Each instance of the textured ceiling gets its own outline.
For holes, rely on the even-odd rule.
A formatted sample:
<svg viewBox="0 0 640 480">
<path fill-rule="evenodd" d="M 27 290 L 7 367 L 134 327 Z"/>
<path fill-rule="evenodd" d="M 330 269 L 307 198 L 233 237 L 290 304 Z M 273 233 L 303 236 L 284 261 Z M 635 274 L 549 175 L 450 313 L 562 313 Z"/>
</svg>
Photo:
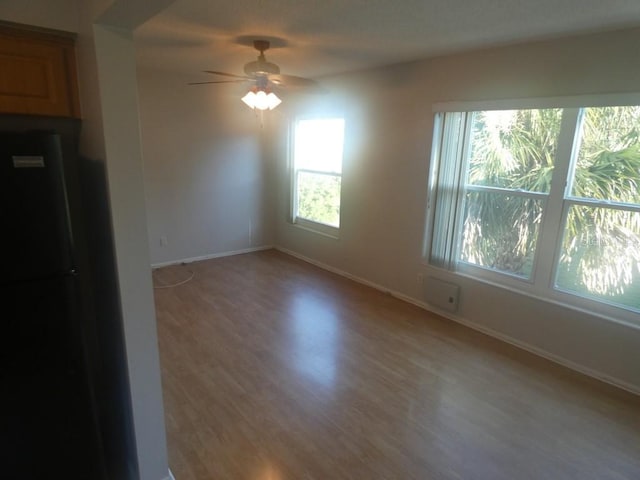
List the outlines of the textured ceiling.
<svg viewBox="0 0 640 480">
<path fill-rule="evenodd" d="M 271 38 L 275 47 L 267 52 L 267 59 L 279 64 L 283 73 L 312 77 L 425 58 L 451 52 L 475 49 L 482 47 L 636 26 L 640 26 L 640 0 L 307 0 L 178 0 L 135 31 L 139 65 L 173 70 L 188 76 L 193 74 L 193 81 L 211 79 L 198 72 L 204 69 L 223 70 L 241 74 L 244 63 L 255 59 L 256 52 L 246 44 L 249 38 Z"/>
</svg>

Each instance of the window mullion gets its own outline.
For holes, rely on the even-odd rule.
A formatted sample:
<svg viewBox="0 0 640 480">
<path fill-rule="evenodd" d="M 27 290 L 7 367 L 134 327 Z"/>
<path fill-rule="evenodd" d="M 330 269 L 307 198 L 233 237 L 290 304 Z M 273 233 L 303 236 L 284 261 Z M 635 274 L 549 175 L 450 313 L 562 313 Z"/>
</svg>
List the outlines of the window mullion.
<svg viewBox="0 0 640 480">
<path fill-rule="evenodd" d="M 564 203 L 565 192 L 572 163 L 572 159 L 580 113 L 580 109 L 574 108 L 567 108 L 563 110 L 562 119 L 551 185 L 549 195 L 546 203 L 536 255 L 536 264 L 534 276 L 534 287 L 540 293 L 548 292 L 553 283 L 553 275 L 563 232 L 562 226 L 565 220 Z"/>
<path fill-rule="evenodd" d="M 484 192 L 508 195 L 516 197 L 522 197 L 536 199 L 546 200 L 549 194 L 526 190 L 508 188 L 494 187 L 482 185 L 465 184 L 465 192 Z"/>
<path fill-rule="evenodd" d="M 298 168 L 296 171 L 298 172 L 321 175 L 336 177 L 341 177 L 342 174 L 338 172 L 322 170 L 317 170 L 301 168 Z"/>
</svg>

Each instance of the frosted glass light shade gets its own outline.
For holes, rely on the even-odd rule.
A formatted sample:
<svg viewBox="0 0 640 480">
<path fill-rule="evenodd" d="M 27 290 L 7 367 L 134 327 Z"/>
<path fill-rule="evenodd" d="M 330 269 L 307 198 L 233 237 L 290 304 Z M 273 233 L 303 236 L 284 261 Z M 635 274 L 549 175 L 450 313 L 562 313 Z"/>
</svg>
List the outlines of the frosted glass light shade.
<svg viewBox="0 0 640 480">
<path fill-rule="evenodd" d="M 251 91 L 246 94 L 241 100 L 248 106 L 253 109 L 264 110 L 271 110 L 279 105 L 281 101 L 273 92 L 267 93 L 262 90 L 256 91 L 258 92 Z"/>
</svg>

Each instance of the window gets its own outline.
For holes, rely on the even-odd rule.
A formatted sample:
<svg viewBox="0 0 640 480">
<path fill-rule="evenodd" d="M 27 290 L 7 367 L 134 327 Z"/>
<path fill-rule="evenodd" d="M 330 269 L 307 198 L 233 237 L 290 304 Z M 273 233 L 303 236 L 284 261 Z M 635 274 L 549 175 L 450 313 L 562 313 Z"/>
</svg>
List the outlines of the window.
<svg viewBox="0 0 640 480">
<path fill-rule="evenodd" d="M 558 299 L 584 307 L 589 301 L 621 307 L 636 312 L 640 311 L 640 106 L 608 106 L 598 107 L 443 112 L 436 115 L 429 204 L 430 226 L 426 254 L 431 264 L 548 298 Z"/>
<path fill-rule="evenodd" d="M 341 180 L 344 134 L 344 118 L 323 118 L 321 119 L 301 119 L 296 121 L 293 130 L 293 143 L 292 147 L 293 161 L 292 216 L 294 223 L 313 230 L 335 236 L 340 226 L 340 210 Z"/>
</svg>

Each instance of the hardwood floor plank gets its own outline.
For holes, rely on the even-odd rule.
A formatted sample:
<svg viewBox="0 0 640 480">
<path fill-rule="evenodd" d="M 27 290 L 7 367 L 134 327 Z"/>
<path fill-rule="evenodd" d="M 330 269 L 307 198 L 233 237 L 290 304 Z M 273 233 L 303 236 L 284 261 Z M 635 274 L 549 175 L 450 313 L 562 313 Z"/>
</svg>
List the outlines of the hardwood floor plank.
<svg viewBox="0 0 640 480">
<path fill-rule="evenodd" d="M 581 479 L 640 479 L 640 402 L 639 398 L 434 315 L 385 294 L 330 273 L 276 251 L 265 251 L 155 270 L 154 279 L 157 285 L 176 283 L 195 273 L 192 281 L 178 287 L 155 290 L 170 465 L 177 480 L 422 479 Z"/>
</svg>

